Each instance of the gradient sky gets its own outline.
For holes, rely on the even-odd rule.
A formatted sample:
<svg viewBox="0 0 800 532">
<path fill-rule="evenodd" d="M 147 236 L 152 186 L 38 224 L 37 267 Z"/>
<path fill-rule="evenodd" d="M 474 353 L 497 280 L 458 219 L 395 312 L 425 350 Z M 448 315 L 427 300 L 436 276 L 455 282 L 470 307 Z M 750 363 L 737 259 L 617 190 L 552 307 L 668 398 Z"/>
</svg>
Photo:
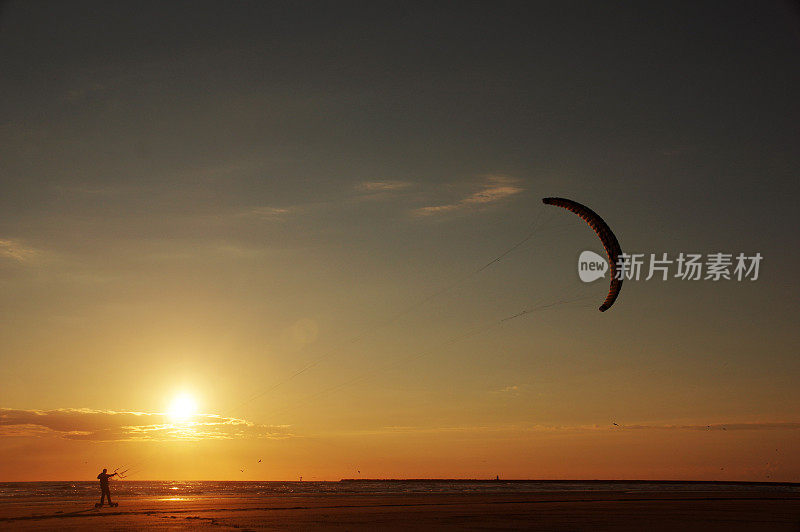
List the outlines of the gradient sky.
<svg viewBox="0 0 800 532">
<path fill-rule="evenodd" d="M 136 478 L 265 479 L 372 477 L 624 478 L 800 481 L 800 358 L 797 208 L 800 189 L 800 26 L 797 9 L 789 2 L 491 3 L 131 2 L 8 2 L 0 14 L 0 480 L 93 479 L 99 468 L 135 464 Z M 540 202 L 545 195 L 574 198 L 601 213 L 628 252 L 760 252 L 764 258 L 757 282 L 628 281 L 612 310 L 599 314 L 607 283 L 581 284 L 576 273 L 577 254 L 586 248 L 602 253 L 598 239 L 578 217 Z M 179 392 L 193 395 L 201 413 L 191 427 L 174 426 L 162 414 Z M 499 324 L 502 318 L 565 299 L 569 301 Z M 532 238 L 478 274 L 477 270 L 531 234 Z"/>
</svg>

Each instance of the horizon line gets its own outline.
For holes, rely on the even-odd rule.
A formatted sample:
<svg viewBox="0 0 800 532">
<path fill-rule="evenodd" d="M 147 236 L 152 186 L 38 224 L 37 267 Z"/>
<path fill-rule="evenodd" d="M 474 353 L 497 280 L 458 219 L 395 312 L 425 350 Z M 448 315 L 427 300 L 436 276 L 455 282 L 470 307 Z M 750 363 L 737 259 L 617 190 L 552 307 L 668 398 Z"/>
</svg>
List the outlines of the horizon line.
<svg viewBox="0 0 800 532">
<path fill-rule="evenodd" d="M 518 483 L 530 482 L 547 483 L 627 483 L 694 484 L 735 484 L 758 485 L 791 486 L 800 487 L 800 481 L 763 481 L 741 480 L 684 480 L 664 479 L 658 480 L 636 479 L 507 479 L 485 478 L 342 478 L 338 480 L 272 480 L 196 479 L 192 480 L 182 479 L 173 479 L 169 480 L 159 479 L 124 479 L 114 480 L 114 482 L 237 482 L 245 483 L 264 482 L 303 483 L 326 482 L 330 483 L 337 482 L 481 482 L 486 483 L 495 482 Z M 1 483 L 72 482 L 97 482 L 93 480 L 80 479 L 82 480 L 41 480 L 7 481 L 0 480 Z"/>
</svg>

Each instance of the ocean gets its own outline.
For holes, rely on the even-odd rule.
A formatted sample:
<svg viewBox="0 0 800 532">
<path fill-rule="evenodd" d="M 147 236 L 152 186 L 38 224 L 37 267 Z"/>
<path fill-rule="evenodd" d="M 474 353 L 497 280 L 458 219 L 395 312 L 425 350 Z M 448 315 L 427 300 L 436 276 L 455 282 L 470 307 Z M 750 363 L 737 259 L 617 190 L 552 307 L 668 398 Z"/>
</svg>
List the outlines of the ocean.
<svg viewBox="0 0 800 532">
<path fill-rule="evenodd" d="M 236 497 L 241 498 L 257 498 L 275 495 L 319 495 L 372 494 L 447 493 L 451 494 L 604 491 L 635 493 L 655 493 L 667 491 L 713 491 L 753 491 L 800 492 L 800 483 L 712 482 L 650 481 L 599 481 L 471 480 L 359 480 L 286 482 L 278 481 L 154 481 L 112 480 L 111 491 L 115 500 L 130 497 L 169 500 Z M 0 501 L 21 498 L 59 499 L 65 501 L 79 501 L 98 498 L 100 484 L 96 481 L 0 482 Z"/>
</svg>

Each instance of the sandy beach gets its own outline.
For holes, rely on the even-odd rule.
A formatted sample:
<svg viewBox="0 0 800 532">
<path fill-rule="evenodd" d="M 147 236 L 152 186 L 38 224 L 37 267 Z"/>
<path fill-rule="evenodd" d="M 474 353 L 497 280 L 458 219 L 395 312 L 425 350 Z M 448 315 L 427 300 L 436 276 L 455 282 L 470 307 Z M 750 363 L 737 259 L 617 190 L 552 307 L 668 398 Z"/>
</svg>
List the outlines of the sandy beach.
<svg viewBox="0 0 800 532">
<path fill-rule="evenodd" d="M 92 500 L 66 502 L 50 499 L 25 499 L 4 503 L 0 512 L 0 528 L 37 530 L 101 528 L 111 530 L 157 529 L 162 530 L 193 529 L 297 530 L 320 529 L 352 530 L 421 529 L 510 529 L 533 528 L 541 530 L 744 530 L 800 531 L 800 494 L 783 492 L 669 492 L 653 493 L 605 491 L 599 492 L 486 494 L 328 495 L 277 496 L 241 498 L 119 498 L 119 507 L 95 509 Z"/>
</svg>

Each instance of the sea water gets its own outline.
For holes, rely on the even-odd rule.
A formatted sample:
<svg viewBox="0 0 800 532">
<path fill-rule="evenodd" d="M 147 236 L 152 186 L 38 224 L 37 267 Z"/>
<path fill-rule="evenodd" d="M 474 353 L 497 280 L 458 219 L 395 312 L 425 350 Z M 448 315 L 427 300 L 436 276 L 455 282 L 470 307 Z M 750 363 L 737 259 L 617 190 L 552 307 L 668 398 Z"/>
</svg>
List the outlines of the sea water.
<svg viewBox="0 0 800 532">
<path fill-rule="evenodd" d="M 160 481 L 112 480 L 111 489 L 114 499 L 129 497 L 165 499 L 184 498 L 220 498 L 224 497 L 255 498 L 282 495 L 315 495 L 441 493 L 457 494 L 480 493 L 574 492 L 579 491 L 652 492 L 679 491 L 763 491 L 800 492 L 800 483 L 708 482 L 593 481 L 461 480 L 361 480 L 285 482 L 279 481 Z M 45 482 L 0 482 L 0 501 L 21 498 L 59 499 L 63 501 L 93 499 L 99 495 L 98 481 L 49 481 Z"/>
</svg>

